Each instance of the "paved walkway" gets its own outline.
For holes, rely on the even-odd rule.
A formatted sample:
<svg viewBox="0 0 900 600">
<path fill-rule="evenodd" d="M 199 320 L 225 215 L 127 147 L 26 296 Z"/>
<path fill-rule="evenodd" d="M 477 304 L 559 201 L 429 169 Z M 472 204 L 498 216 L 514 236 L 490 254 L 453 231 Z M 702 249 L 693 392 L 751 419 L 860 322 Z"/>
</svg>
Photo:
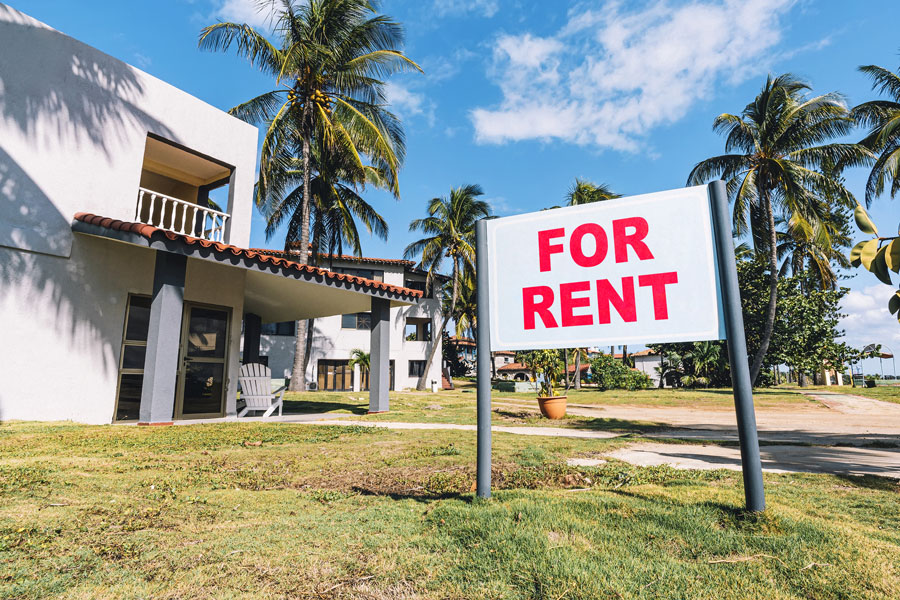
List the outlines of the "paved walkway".
<svg viewBox="0 0 900 600">
<path fill-rule="evenodd" d="M 808 392 L 809 396 L 818 401 L 807 406 L 794 404 L 776 408 L 757 408 L 756 413 L 760 439 L 765 442 L 855 446 L 874 444 L 900 444 L 900 405 L 851 395 L 825 392 Z M 609 406 L 569 404 L 568 414 L 591 418 L 619 420 L 651 424 L 671 428 L 645 435 L 649 437 L 731 441 L 737 440 L 735 412 L 733 408 L 648 407 L 623 405 Z M 504 407 L 535 410 L 534 403 L 512 398 L 496 398 L 494 405 Z"/>
<path fill-rule="evenodd" d="M 763 470 L 776 473 L 797 472 L 829 473 L 857 475 L 876 475 L 900 479 L 900 450 L 836 447 L 777 445 L 765 445 L 760 447 Z M 716 469 L 741 470 L 740 453 L 739 448 L 710 445 L 644 443 L 638 443 L 604 454 L 608 457 L 643 466 L 670 465 L 676 468 L 709 470 Z"/>
</svg>

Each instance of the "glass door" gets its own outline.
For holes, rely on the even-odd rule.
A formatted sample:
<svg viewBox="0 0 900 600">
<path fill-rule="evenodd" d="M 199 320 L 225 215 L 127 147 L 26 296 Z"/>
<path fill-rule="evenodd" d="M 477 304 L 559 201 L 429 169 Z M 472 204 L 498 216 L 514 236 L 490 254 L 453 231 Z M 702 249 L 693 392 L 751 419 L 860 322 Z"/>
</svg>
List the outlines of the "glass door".
<svg viewBox="0 0 900 600">
<path fill-rule="evenodd" d="M 229 310 L 219 308 L 188 304 L 186 308 L 182 333 L 181 363 L 179 373 L 179 392 L 176 401 L 176 418 L 198 418 L 223 416 L 226 382 L 227 351 L 229 327 Z"/>
</svg>

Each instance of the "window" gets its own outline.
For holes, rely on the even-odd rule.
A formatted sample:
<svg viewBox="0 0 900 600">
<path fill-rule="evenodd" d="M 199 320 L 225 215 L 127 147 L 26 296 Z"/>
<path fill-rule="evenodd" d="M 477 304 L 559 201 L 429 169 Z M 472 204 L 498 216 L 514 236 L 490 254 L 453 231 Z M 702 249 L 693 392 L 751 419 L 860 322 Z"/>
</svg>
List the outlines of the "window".
<svg viewBox="0 0 900 600">
<path fill-rule="evenodd" d="M 354 313 L 342 315 L 341 327 L 345 329 L 371 330 L 371 313 L 364 312 L 366 313 Z"/>
<path fill-rule="evenodd" d="M 262 323 L 260 333 L 263 335 L 295 336 L 295 321 L 284 321 L 286 322 L 270 323 Z"/>
<path fill-rule="evenodd" d="M 383 281 L 384 277 L 384 272 L 381 270 L 367 269 L 361 268 L 341 267 L 334 269 L 334 272 L 346 274 L 364 278 L 377 281 Z"/>
<path fill-rule="evenodd" d="M 143 296 L 129 296 L 126 312 L 122 349 L 120 356 L 115 421 L 138 420 L 142 388 L 150 314 L 151 298 Z"/>
<path fill-rule="evenodd" d="M 425 298 L 432 298 L 433 294 L 427 289 L 427 285 L 425 280 L 419 280 L 406 278 L 404 281 L 404 287 L 415 290 L 422 291 Z"/>
<path fill-rule="evenodd" d="M 317 379 L 318 389 L 325 391 L 350 391 L 353 387 L 353 370 L 348 364 L 348 360 L 318 360 Z"/>
<path fill-rule="evenodd" d="M 421 377 L 425 372 L 426 361 L 422 360 L 409 360 L 409 377 Z"/>
<path fill-rule="evenodd" d="M 404 339 L 407 341 L 431 341 L 431 328 L 432 324 L 430 319 L 426 318 L 407 318 L 404 333 Z"/>
</svg>

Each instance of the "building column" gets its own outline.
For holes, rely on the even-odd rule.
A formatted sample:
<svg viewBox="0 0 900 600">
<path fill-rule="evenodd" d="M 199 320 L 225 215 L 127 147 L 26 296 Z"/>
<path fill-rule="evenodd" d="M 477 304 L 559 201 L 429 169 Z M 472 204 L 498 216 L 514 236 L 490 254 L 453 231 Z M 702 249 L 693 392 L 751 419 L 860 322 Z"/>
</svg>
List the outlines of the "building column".
<svg viewBox="0 0 900 600">
<path fill-rule="evenodd" d="M 369 413 L 387 412 L 389 408 L 390 364 L 390 300 L 373 297 L 371 303 L 371 316 L 370 373 L 370 387 L 369 396 L 370 400 Z"/>
<path fill-rule="evenodd" d="M 261 316 L 251 313 L 247 313 L 244 317 L 244 336 L 242 358 L 242 364 L 259 363 L 260 359 Z"/>
<path fill-rule="evenodd" d="M 181 337 L 185 277 L 187 257 L 157 250 L 156 257 L 153 288 L 139 417 L 139 425 L 171 424 L 173 420 Z"/>
<path fill-rule="evenodd" d="M 359 364 L 354 364 L 353 368 L 352 383 L 352 391 L 357 392 L 361 391 L 361 370 Z"/>
</svg>

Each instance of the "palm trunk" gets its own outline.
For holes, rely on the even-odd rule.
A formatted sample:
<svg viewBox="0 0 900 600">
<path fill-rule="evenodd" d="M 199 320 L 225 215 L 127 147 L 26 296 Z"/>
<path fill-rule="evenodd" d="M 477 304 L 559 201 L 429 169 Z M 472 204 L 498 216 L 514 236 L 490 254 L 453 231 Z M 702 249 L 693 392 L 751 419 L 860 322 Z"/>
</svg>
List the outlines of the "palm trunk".
<svg viewBox="0 0 900 600">
<path fill-rule="evenodd" d="M 310 139 L 308 135 L 304 135 L 302 141 L 303 190 L 302 211 L 302 220 L 300 242 L 300 252 L 296 260 L 302 264 L 308 264 L 308 258 L 310 210 Z M 311 323 L 305 323 L 301 321 L 297 321 L 294 359 L 289 387 L 289 391 L 306 391 L 306 374 L 308 354 L 307 349 L 307 340 Z M 306 122 L 308 108 L 304 107 L 304 119 Z"/>
<path fill-rule="evenodd" d="M 442 339 L 433 334 L 432 337 L 432 345 L 427 359 L 425 368 L 422 374 L 418 379 L 416 388 L 419 392 L 425 390 L 426 382 L 430 368 L 435 356 L 438 345 L 437 340 Z M 439 334 L 442 336 L 447 323 L 449 319 L 449 315 L 444 315 L 442 319 Z"/>
<path fill-rule="evenodd" d="M 568 392 L 570 385 L 569 370 L 568 372 L 569 364 L 569 356 L 568 349 L 564 349 L 564 362 L 565 368 L 564 373 L 565 391 Z"/>
<path fill-rule="evenodd" d="M 450 311 L 443 316 L 440 329 L 437 333 L 442 336 L 448 322 L 450 315 L 455 313 L 456 304 L 458 299 L 458 280 L 459 272 L 456 264 L 454 261 L 452 271 L 453 285 L 452 290 Z M 424 390 L 428 373 L 436 352 L 437 344 L 435 341 L 437 339 L 436 335 L 432 335 L 432 346 L 427 360 L 425 369 L 417 382 L 416 390 L 420 391 Z"/>
<path fill-rule="evenodd" d="M 623 352 L 622 361 L 623 365 L 627 367 L 628 365 L 628 360 L 627 345 L 623 345 Z"/>
<path fill-rule="evenodd" d="M 581 354 L 580 349 L 576 348 L 575 361 L 575 374 L 574 387 L 577 391 L 581 389 Z"/>
<path fill-rule="evenodd" d="M 769 284 L 769 301 L 767 310 L 766 319 L 761 337 L 760 346 L 751 364 L 750 373 L 751 382 L 754 386 L 757 380 L 773 334 L 776 313 L 777 301 L 778 268 L 777 257 L 777 241 L 773 208 L 767 191 L 759 194 L 763 201 L 769 228 L 769 267 L 770 271 Z"/>
</svg>

